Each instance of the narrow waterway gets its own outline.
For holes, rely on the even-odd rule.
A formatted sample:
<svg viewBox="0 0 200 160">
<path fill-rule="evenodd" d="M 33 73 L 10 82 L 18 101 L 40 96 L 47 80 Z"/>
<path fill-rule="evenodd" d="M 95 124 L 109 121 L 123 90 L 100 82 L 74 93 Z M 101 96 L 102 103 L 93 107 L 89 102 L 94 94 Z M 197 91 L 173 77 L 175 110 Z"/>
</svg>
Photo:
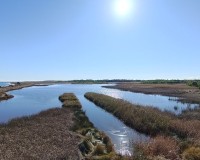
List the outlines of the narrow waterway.
<svg viewBox="0 0 200 160">
<path fill-rule="evenodd" d="M 10 120 L 10 119 L 27 115 L 31 115 L 47 109 L 62 106 L 58 99 L 58 96 L 66 92 L 72 92 L 76 94 L 80 101 L 86 114 L 95 127 L 100 130 L 105 132 L 111 139 L 115 147 L 116 151 L 123 154 L 130 154 L 133 150 L 132 146 L 135 142 L 148 140 L 148 136 L 139 133 L 133 129 L 128 127 L 115 117 L 111 114 L 106 112 L 89 101 L 83 97 L 86 92 L 96 92 L 127 100 L 133 103 L 138 103 L 144 105 L 148 105 L 157 107 L 163 110 L 168 110 L 172 111 L 176 113 L 180 113 L 184 109 L 188 107 L 194 107 L 196 104 L 183 104 L 179 102 L 169 100 L 169 97 L 161 96 L 148 95 L 137 93 L 128 92 L 112 89 L 103 88 L 99 84 L 91 85 L 69 84 L 63 85 L 56 85 L 24 88 L 24 89 L 12 91 L 9 93 L 16 97 L 7 101 L 0 102 L 0 122 L 4 123 Z M 174 110 L 174 106 L 178 106 L 178 110 Z"/>
</svg>

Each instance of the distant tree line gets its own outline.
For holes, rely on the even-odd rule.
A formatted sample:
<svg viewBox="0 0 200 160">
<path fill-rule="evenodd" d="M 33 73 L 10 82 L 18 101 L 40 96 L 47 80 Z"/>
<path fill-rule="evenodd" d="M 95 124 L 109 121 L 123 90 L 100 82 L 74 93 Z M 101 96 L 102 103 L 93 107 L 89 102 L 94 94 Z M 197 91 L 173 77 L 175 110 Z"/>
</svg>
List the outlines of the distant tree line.
<svg viewBox="0 0 200 160">
<path fill-rule="evenodd" d="M 134 80 L 120 79 L 114 79 L 108 80 L 110 79 L 97 80 L 88 79 L 84 80 L 72 80 L 68 82 L 73 83 L 75 83 L 78 84 L 76 83 L 81 84 L 96 84 L 111 83 L 115 83 L 120 82 L 118 83 L 123 82 L 141 82 L 141 80 Z"/>
<path fill-rule="evenodd" d="M 152 80 L 135 80 L 119 79 L 109 79 L 97 80 L 87 79 L 85 80 L 73 80 L 69 81 L 70 83 L 77 84 L 97 84 L 114 83 L 121 83 L 125 82 L 123 83 L 133 82 L 137 83 L 152 84 L 179 84 L 183 83 L 188 85 L 191 86 L 197 87 L 200 88 L 200 80 L 175 80 L 177 79 L 171 80 L 160 79 Z"/>
<path fill-rule="evenodd" d="M 200 89 L 200 80 L 196 80 L 192 81 L 188 81 L 188 83 L 186 83 L 190 86 L 197 87 Z"/>
<path fill-rule="evenodd" d="M 158 79 L 156 80 L 143 80 L 140 82 L 147 84 L 174 84 L 185 83 L 188 81 L 186 80 L 170 80 Z"/>
</svg>

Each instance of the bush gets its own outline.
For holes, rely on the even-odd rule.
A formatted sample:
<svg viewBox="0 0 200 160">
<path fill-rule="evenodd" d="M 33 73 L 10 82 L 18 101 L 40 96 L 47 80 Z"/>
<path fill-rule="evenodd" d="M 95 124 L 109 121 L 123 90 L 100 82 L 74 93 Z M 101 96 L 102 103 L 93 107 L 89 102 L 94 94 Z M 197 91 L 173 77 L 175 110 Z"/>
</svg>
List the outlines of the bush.
<svg viewBox="0 0 200 160">
<path fill-rule="evenodd" d="M 170 137 L 161 136 L 157 136 L 157 137 L 150 139 L 149 142 L 147 142 L 136 144 L 136 148 L 135 151 L 137 156 L 140 155 L 140 157 L 148 157 L 150 158 L 158 156 L 162 156 L 168 159 L 178 159 L 179 157 L 179 148 L 178 144 L 176 140 Z"/>
<path fill-rule="evenodd" d="M 59 100 L 63 103 L 63 107 L 74 107 L 77 108 L 75 107 L 81 108 L 81 105 L 79 101 L 73 93 L 64 93 L 63 95 L 59 96 Z"/>
<path fill-rule="evenodd" d="M 183 159 L 186 160 L 200 160 L 200 147 L 192 147 L 188 148 L 188 149 L 184 151 L 183 155 Z"/>
<path fill-rule="evenodd" d="M 99 144 L 96 146 L 96 148 L 94 154 L 96 155 L 100 155 L 104 154 L 105 148 L 105 147 Z"/>
<path fill-rule="evenodd" d="M 187 83 L 189 86 L 198 87 L 200 90 L 200 80 L 196 80 L 194 81 L 190 81 Z"/>
</svg>

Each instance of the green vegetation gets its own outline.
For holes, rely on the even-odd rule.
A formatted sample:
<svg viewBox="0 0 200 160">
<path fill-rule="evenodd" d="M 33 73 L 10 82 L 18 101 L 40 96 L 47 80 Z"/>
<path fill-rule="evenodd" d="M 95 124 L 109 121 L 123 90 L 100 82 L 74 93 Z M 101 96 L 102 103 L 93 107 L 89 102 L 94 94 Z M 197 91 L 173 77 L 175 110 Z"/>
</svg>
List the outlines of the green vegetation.
<svg viewBox="0 0 200 160">
<path fill-rule="evenodd" d="M 63 107 L 72 107 L 76 108 L 77 107 L 81 108 L 81 104 L 80 103 L 76 97 L 73 93 L 66 93 L 64 94 L 60 96 L 59 95 L 59 100 L 63 103 Z"/>
<path fill-rule="evenodd" d="M 175 79 L 171 80 L 161 79 L 157 79 L 155 80 L 139 80 L 136 82 L 140 82 L 146 84 L 189 84 L 187 85 L 192 86 L 199 87 L 200 85 L 200 80 L 177 80 Z"/>
<path fill-rule="evenodd" d="M 184 118 L 184 115 L 176 116 L 167 112 L 162 112 L 159 110 L 154 108 L 137 105 L 132 104 L 126 101 L 101 94 L 93 93 L 86 93 L 85 97 L 97 105 L 109 112 L 113 114 L 120 119 L 126 124 L 131 127 L 139 131 L 153 136 L 149 142 L 141 143 L 137 144 L 136 151 L 135 149 L 134 159 L 139 160 L 148 159 L 178 159 L 183 155 L 193 154 L 187 151 L 188 148 L 193 147 L 195 148 L 194 153 L 193 157 L 198 157 L 200 144 L 200 121 L 197 119 Z"/>
<path fill-rule="evenodd" d="M 89 120 L 87 116 L 84 114 L 86 113 L 81 110 L 81 105 L 79 101 L 73 93 L 65 93 L 59 97 L 59 99 L 63 104 L 63 108 L 70 108 L 73 112 L 75 117 L 74 120 L 74 124 L 71 129 L 76 132 L 80 136 L 82 140 L 80 144 L 79 145 L 79 149 L 84 157 L 88 158 L 89 159 L 109 159 L 112 155 L 113 157 L 117 156 L 114 151 L 113 146 L 109 138 L 103 133 L 98 131 Z"/>
<path fill-rule="evenodd" d="M 176 84 L 183 83 L 187 83 L 187 80 L 170 80 L 158 79 L 156 80 L 142 80 L 141 82 L 145 84 Z"/>
<path fill-rule="evenodd" d="M 76 84 L 102 84 L 111 83 L 126 82 L 140 82 L 140 80 L 132 80 L 120 79 L 116 79 L 108 80 L 110 79 L 97 80 L 88 79 L 84 80 L 74 80 L 68 81 L 69 83 Z"/>
<path fill-rule="evenodd" d="M 195 80 L 193 81 L 189 81 L 186 83 L 190 86 L 197 87 L 200 89 L 200 80 Z"/>
<path fill-rule="evenodd" d="M 190 84 L 191 82 L 195 82 L 199 83 L 200 81 L 200 80 L 179 80 L 175 79 L 171 80 L 162 79 L 148 80 L 137 80 L 121 79 L 109 79 L 97 80 L 87 79 L 85 80 L 74 80 L 68 81 L 69 83 L 78 84 L 97 84 L 114 83 L 122 83 L 133 82 L 137 83 L 152 84 L 179 84 L 183 83 L 186 84 Z"/>
<path fill-rule="evenodd" d="M 76 84 L 103 84 L 107 83 L 106 80 L 94 80 L 88 79 L 86 80 L 75 80 L 69 81 L 69 83 Z"/>
<path fill-rule="evenodd" d="M 157 80 L 144 80 L 140 81 L 141 83 L 148 84 L 179 84 L 183 83 L 189 85 L 189 86 L 198 87 L 200 90 L 200 80 L 169 80 L 159 79 Z"/>
</svg>

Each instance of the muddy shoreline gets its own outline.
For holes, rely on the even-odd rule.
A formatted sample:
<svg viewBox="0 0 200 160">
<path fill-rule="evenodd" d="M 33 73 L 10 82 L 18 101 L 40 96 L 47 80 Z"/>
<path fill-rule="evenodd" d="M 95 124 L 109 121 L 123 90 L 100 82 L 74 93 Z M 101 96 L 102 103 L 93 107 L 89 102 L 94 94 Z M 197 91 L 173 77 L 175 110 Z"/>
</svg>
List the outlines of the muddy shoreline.
<svg viewBox="0 0 200 160">
<path fill-rule="evenodd" d="M 177 100 L 183 103 L 193 103 L 200 104 L 200 89 L 196 88 L 197 87 L 192 87 L 185 84 L 151 84 L 133 83 L 120 83 L 113 86 L 103 86 L 106 88 L 118 89 L 120 90 L 133 92 L 138 93 L 150 94 L 166 96 L 180 98 Z"/>
</svg>

